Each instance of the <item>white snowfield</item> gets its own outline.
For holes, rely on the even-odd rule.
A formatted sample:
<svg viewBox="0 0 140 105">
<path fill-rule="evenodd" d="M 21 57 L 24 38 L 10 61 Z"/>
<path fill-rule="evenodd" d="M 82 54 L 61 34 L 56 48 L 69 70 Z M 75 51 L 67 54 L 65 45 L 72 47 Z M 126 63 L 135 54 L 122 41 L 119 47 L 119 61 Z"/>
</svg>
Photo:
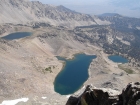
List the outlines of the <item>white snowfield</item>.
<svg viewBox="0 0 140 105">
<path fill-rule="evenodd" d="M 26 102 L 30 99 L 26 98 L 22 98 L 20 99 L 10 100 L 6 100 L 1 103 L 0 105 L 15 105 L 20 102 Z"/>
<path fill-rule="evenodd" d="M 42 99 L 46 99 L 48 97 L 42 97 Z"/>
</svg>

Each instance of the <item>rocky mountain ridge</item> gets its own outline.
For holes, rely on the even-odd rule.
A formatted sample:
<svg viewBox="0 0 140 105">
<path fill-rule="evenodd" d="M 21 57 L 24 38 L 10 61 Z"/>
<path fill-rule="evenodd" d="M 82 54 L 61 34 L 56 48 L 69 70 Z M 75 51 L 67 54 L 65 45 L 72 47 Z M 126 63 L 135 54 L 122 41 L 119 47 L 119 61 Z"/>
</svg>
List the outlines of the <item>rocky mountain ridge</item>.
<svg viewBox="0 0 140 105">
<path fill-rule="evenodd" d="M 126 86 L 127 87 L 123 89 L 121 94 L 117 92 L 115 94 L 115 91 L 113 90 L 100 89 L 94 87 L 90 85 L 86 87 L 85 91 L 78 97 L 74 96 L 71 96 L 67 102 L 66 105 L 140 105 L 140 83 L 138 82 L 134 83 L 130 83 Z"/>
<path fill-rule="evenodd" d="M 57 26 L 65 26 L 70 28 L 71 27 L 81 26 L 96 25 L 108 25 L 112 24 L 116 26 L 115 28 L 121 29 L 127 27 L 130 29 L 133 27 L 138 28 L 140 27 L 140 19 L 134 18 L 125 17 L 118 14 L 110 15 L 108 17 L 108 14 L 104 15 L 97 16 L 93 16 L 76 12 L 69 9 L 61 5 L 59 6 L 54 6 L 46 4 L 42 4 L 42 3 L 38 1 L 20 0 L 1 0 L 0 3 L 0 9 L 1 15 L 0 20 L 0 24 L 10 23 L 17 24 L 26 24 L 34 22 L 42 22 Z"/>
<path fill-rule="evenodd" d="M 42 2 L 37 1 L 19 0 L 1 0 L 0 3 L 0 13 L 1 11 L 0 23 L 18 23 L 22 24 L 30 22 L 45 22 L 49 23 L 53 25 L 64 25 L 70 27 L 82 25 L 87 25 L 96 24 L 95 20 L 89 15 L 87 15 L 75 12 L 66 8 L 63 6 L 53 6 L 45 4 L 40 3 Z"/>
<path fill-rule="evenodd" d="M 111 14 L 104 14 L 97 17 L 103 21 L 105 20 L 111 22 L 111 26 L 115 28 L 114 29 L 124 32 L 129 32 L 133 29 L 137 29 L 137 27 L 140 27 L 140 19 L 138 18 L 134 18 L 118 15 L 120 14 L 115 14 L 111 13 L 113 14 L 109 13 Z"/>
</svg>

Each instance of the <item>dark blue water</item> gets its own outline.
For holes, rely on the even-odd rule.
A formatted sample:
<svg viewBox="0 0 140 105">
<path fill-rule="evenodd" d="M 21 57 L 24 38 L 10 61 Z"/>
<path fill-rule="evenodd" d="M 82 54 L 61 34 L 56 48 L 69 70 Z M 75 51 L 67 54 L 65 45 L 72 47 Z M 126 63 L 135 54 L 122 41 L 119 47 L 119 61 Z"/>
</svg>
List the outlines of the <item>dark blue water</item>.
<svg viewBox="0 0 140 105">
<path fill-rule="evenodd" d="M 33 33 L 27 32 L 18 32 L 16 33 L 12 33 L 6 36 L 2 37 L 3 39 L 10 40 L 18 39 L 29 36 Z"/>
<path fill-rule="evenodd" d="M 89 77 L 88 72 L 88 70 L 90 63 L 93 61 L 91 60 L 96 58 L 96 56 L 94 55 L 89 55 L 81 54 L 77 54 L 73 60 L 66 60 L 65 58 L 57 57 L 60 61 L 61 60 L 65 61 L 65 65 L 63 69 L 57 76 L 55 79 L 54 84 L 54 90 L 58 93 L 62 95 L 66 95 L 71 94 L 78 90 L 88 78 Z"/>
<path fill-rule="evenodd" d="M 123 56 L 114 55 L 110 55 L 112 56 L 107 57 L 114 62 L 119 63 L 128 63 L 128 60 L 122 57 Z"/>
</svg>

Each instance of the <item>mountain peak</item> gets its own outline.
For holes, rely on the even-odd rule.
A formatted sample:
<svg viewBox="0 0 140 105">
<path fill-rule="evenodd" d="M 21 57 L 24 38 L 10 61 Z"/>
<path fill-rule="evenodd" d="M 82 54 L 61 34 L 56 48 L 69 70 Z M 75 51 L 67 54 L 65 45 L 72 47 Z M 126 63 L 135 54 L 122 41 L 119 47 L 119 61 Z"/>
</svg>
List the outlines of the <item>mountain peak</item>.
<svg viewBox="0 0 140 105">
<path fill-rule="evenodd" d="M 98 16 L 112 17 L 117 16 L 122 16 L 117 13 L 105 13 Z"/>
</svg>

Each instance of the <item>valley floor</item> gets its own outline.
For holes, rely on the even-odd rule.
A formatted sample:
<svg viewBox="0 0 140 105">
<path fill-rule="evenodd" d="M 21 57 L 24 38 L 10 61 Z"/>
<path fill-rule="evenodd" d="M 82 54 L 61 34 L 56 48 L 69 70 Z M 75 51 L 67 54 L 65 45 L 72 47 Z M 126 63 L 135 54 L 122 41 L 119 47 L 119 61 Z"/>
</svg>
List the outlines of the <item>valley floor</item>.
<svg viewBox="0 0 140 105">
<path fill-rule="evenodd" d="M 114 63 L 108 59 L 108 55 L 103 52 L 103 49 L 89 44 L 90 43 L 82 43 L 74 39 L 66 32 L 55 31 L 55 29 L 51 28 L 30 29 L 23 28 L 19 31 L 28 31 L 33 32 L 32 36 L 16 40 L 7 41 L 0 38 L 0 96 L 0 104 L 5 100 L 12 100 L 22 98 L 30 98 L 26 103 L 18 103 L 18 105 L 29 105 L 33 104 L 40 105 L 64 105 L 68 99 L 68 96 L 62 96 L 55 92 L 53 83 L 56 76 L 61 70 L 64 64 L 54 56 L 62 56 L 68 58 L 72 58 L 74 54 L 83 52 L 84 53 L 92 55 L 97 55 L 97 58 L 93 60 L 89 68 L 89 78 L 83 85 L 83 87 L 89 84 L 92 84 L 97 87 L 102 88 L 102 87 L 107 88 L 111 88 L 120 91 L 130 82 L 140 81 L 140 76 L 138 71 L 136 69 L 134 74 L 129 74 L 124 71 L 118 67 L 119 64 Z M 73 94 L 81 94 L 83 89 L 82 89 Z M 51 71 L 44 70 L 49 67 L 51 67 Z M 44 33 L 49 33 L 52 35 L 48 36 Z M 3 36 L 11 32 L 5 32 L 7 33 L 0 36 Z M 37 37 L 43 35 L 46 37 Z M 127 68 L 127 64 L 123 66 Z M 60 34 L 57 37 L 56 34 Z M 67 34 L 67 36 L 63 36 Z M 45 97 L 44 99 L 41 97 Z"/>
</svg>

